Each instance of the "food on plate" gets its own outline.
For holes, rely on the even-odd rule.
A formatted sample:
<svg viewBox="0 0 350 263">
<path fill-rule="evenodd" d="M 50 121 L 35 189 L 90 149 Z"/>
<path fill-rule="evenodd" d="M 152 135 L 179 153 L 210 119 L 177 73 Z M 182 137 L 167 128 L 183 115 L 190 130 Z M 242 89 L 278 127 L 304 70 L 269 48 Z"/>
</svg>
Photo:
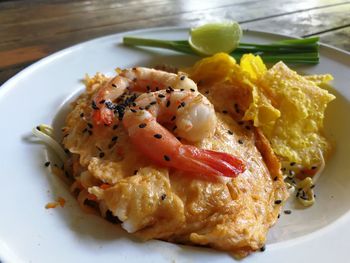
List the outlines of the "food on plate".
<svg viewBox="0 0 350 263">
<path fill-rule="evenodd" d="M 45 207 L 46 209 L 50 209 L 58 207 L 58 206 L 63 207 L 65 206 L 66 200 L 64 198 L 60 197 L 58 197 L 56 201 L 47 203 Z"/>
<path fill-rule="evenodd" d="M 268 230 L 276 223 L 284 203 L 289 195 L 288 188 L 299 186 L 298 196 L 302 196 L 306 206 L 312 204 L 313 175 L 318 173 L 331 146 L 322 134 L 322 124 L 325 107 L 335 97 L 317 86 L 331 79 L 330 75 L 302 77 L 280 62 L 268 70 L 259 56 L 244 55 L 239 64 L 227 54 L 219 53 L 175 74 L 159 70 L 140 67 L 116 70 L 116 76 L 108 77 L 99 73 L 92 77 L 86 77 L 86 90 L 73 103 L 63 128 L 63 146 L 69 154 L 64 166 L 70 176 L 71 189 L 84 211 L 97 213 L 113 223 L 120 223 L 125 230 L 145 240 L 158 239 L 176 243 L 208 246 L 227 251 L 241 257 L 264 247 Z M 306 169 L 315 170 L 312 175 L 294 182 L 285 182 L 286 177 L 283 172 L 291 170 L 292 161 L 300 170 L 292 170 L 297 175 L 302 175 Z M 35 132 L 50 135 L 51 129 L 39 126 Z M 54 148 L 58 145 L 48 140 Z"/>
<path fill-rule="evenodd" d="M 210 90 L 208 97 L 213 103 L 216 109 L 223 110 L 228 110 L 237 121 L 252 121 L 254 126 L 259 128 L 271 145 L 272 149 L 282 163 L 282 171 L 290 187 L 299 189 L 302 187 L 295 187 L 300 183 L 295 181 L 295 176 L 303 179 L 321 172 L 324 165 L 324 160 L 330 154 L 331 146 L 323 134 L 323 127 L 324 113 L 328 103 L 336 97 L 320 86 L 332 80 L 332 76 L 328 74 L 324 75 L 301 76 L 289 68 L 282 62 L 276 64 L 268 70 L 260 57 L 249 54 L 243 55 L 239 66 L 234 59 L 223 53 L 219 53 L 211 57 L 203 59 L 187 71 L 190 77 L 199 84 L 199 90 Z M 298 199 L 305 205 L 311 205 L 314 199 L 312 191 L 305 189 L 297 194 Z M 313 187 L 308 180 L 300 185 Z M 214 94 L 215 98 L 211 99 L 210 94 Z M 235 103 L 233 108 L 231 102 Z M 214 100 L 220 98 L 218 102 Z"/>
</svg>

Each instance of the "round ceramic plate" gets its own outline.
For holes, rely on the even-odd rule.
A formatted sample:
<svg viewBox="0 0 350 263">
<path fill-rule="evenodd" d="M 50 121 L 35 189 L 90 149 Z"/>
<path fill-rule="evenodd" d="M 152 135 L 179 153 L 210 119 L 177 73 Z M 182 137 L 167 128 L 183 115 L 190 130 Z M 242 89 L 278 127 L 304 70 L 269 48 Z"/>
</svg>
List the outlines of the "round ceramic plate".
<svg viewBox="0 0 350 263">
<path fill-rule="evenodd" d="M 199 58 L 169 51 L 126 47 L 121 44 L 123 35 L 137 35 L 145 37 L 165 39 L 187 39 L 188 28 L 160 28 L 125 33 L 108 36 L 77 45 L 47 57 L 27 68 L 8 81 L 0 88 L 1 152 L 1 182 L 0 199 L 2 212 L 0 218 L 0 259 L 4 262 L 173 262 L 231 262 L 235 259 L 227 253 L 205 248 L 184 246 L 158 241 L 141 242 L 119 228 L 96 216 L 83 213 L 65 185 L 52 175 L 44 164 L 51 157 L 45 146 L 37 142 L 31 135 L 31 129 L 38 124 L 45 123 L 52 124 L 58 129 L 62 124 L 70 101 L 85 88 L 82 82 L 85 74 L 93 75 L 97 72 L 112 74 L 116 67 L 151 66 L 158 64 L 167 64 L 181 67 L 190 65 Z M 258 252 L 247 257 L 243 262 L 299 262 L 312 257 L 314 262 L 347 262 L 350 239 L 350 162 L 349 158 L 350 142 L 349 138 L 350 88 L 350 54 L 333 48 L 322 45 L 320 49 L 321 57 L 319 65 L 314 66 L 292 67 L 305 74 L 331 73 L 335 78 L 331 92 L 337 96 L 327 110 L 325 123 L 328 136 L 337 146 L 315 189 L 318 200 L 315 205 L 307 209 L 300 208 L 291 200 L 285 209 L 292 209 L 292 214 L 288 215 L 282 214 L 276 225 L 270 231 L 265 253 Z M 269 42 L 279 40 L 287 37 L 268 33 L 248 31 L 244 34 L 244 42 Z M 59 196 L 67 200 L 66 207 L 46 210 L 45 205 Z"/>
</svg>

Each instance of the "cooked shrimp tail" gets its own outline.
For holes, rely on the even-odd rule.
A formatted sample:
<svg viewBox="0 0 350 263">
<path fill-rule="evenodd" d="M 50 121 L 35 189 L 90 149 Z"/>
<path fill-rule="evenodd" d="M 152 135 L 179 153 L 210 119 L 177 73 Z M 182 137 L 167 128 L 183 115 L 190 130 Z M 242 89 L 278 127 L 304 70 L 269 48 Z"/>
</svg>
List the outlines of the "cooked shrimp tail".
<svg viewBox="0 0 350 263">
<path fill-rule="evenodd" d="M 142 95 L 135 100 L 135 107 L 127 110 L 124 116 L 123 123 L 128 132 L 130 140 L 139 151 L 158 165 L 174 168 L 180 170 L 208 176 L 221 176 L 234 177 L 243 172 L 245 167 L 242 161 L 232 155 L 198 148 L 194 146 L 182 144 L 176 136 L 164 127 L 162 126 L 160 122 L 173 126 L 173 132 L 178 136 L 192 142 L 199 141 L 214 134 L 216 125 L 216 117 L 214 109 L 212 105 L 204 96 L 197 92 L 189 91 L 176 91 L 168 92 L 163 90 L 157 92 L 147 93 Z"/>
<path fill-rule="evenodd" d="M 181 163 L 187 167 L 183 167 L 184 170 L 210 175 L 224 176 L 229 177 L 235 177 L 241 173 L 243 173 L 245 169 L 244 163 L 239 159 L 227 153 L 211 151 L 211 150 L 200 149 L 190 145 L 182 145 L 180 149 L 181 154 L 182 158 Z"/>
</svg>

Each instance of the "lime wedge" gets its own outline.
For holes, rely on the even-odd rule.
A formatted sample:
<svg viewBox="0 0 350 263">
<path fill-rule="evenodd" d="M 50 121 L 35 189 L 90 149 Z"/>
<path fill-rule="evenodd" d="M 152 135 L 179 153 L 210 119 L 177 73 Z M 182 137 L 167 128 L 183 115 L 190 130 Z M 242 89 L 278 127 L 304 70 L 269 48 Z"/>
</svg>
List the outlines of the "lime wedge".
<svg viewBox="0 0 350 263">
<path fill-rule="evenodd" d="M 240 39 L 242 35 L 242 31 L 240 25 L 234 21 L 228 22 L 211 23 L 190 29 L 189 43 L 192 49 L 197 53 L 201 55 L 209 56 L 219 52 L 223 52 L 228 53 L 232 52 L 238 45 Z"/>
</svg>

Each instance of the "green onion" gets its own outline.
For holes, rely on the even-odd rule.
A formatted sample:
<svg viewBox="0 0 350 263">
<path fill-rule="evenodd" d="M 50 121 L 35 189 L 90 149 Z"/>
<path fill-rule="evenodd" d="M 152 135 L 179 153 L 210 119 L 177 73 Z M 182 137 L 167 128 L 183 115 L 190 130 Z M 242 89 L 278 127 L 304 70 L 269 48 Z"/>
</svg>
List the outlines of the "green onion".
<svg viewBox="0 0 350 263">
<path fill-rule="evenodd" d="M 288 39 L 268 44 L 240 43 L 239 45 L 230 55 L 239 61 L 243 54 L 250 53 L 261 56 L 262 59 L 266 62 L 274 63 L 280 61 L 287 63 L 300 64 L 317 64 L 319 61 L 319 50 L 318 37 L 310 37 L 312 38 L 298 39 Z M 141 46 L 161 48 L 177 51 L 183 53 L 196 55 L 190 46 L 187 40 L 169 40 L 149 39 L 129 36 L 123 37 L 123 44 L 131 46 Z"/>
</svg>

